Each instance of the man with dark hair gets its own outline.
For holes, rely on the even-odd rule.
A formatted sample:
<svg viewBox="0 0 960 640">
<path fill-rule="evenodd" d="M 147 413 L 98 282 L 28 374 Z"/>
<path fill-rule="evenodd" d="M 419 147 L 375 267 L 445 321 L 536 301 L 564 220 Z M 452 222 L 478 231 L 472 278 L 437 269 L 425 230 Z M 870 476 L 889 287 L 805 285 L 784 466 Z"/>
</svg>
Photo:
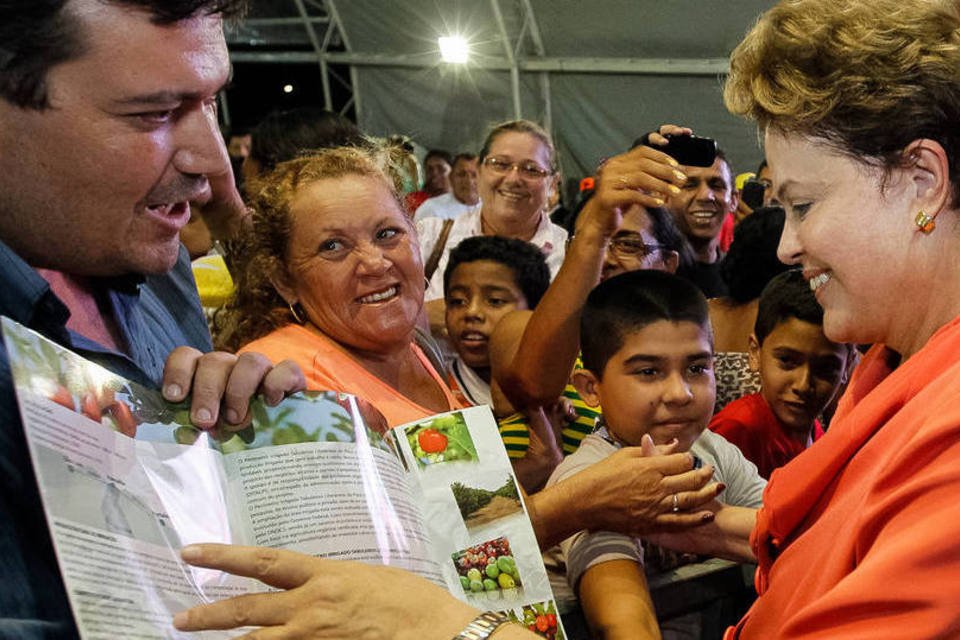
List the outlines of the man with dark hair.
<svg viewBox="0 0 960 640">
<path fill-rule="evenodd" d="M 416 210 L 414 220 L 419 221 L 428 217 L 436 217 L 444 219 L 453 219 L 480 206 L 480 201 L 478 187 L 478 158 L 475 154 L 467 153 L 460 153 L 454 157 L 450 177 L 451 191 L 429 198 Z"/>
<path fill-rule="evenodd" d="M 452 169 L 453 159 L 450 153 L 444 150 L 432 149 L 427 152 L 423 162 L 424 176 L 423 189 L 407 194 L 405 202 L 411 217 L 427 199 L 449 192 L 451 187 L 450 180 L 450 174 Z"/>
<path fill-rule="evenodd" d="M 340 146 L 361 146 L 364 142 L 364 134 L 353 122 L 338 113 L 317 107 L 308 106 L 285 110 L 274 110 L 254 127 L 249 155 L 243 165 L 244 180 L 250 180 L 272 171 L 279 163 L 293 159 L 310 150 Z"/>
<path fill-rule="evenodd" d="M 300 370 L 287 364 L 273 368 L 265 358 L 213 353 L 186 254 L 177 235 L 190 218 L 190 202 L 217 211 L 221 228 L 237 228 L 243 213 L 216 118 L 216 96 L 230 74 L 221 18 L 244 9 L 239 0 L 38 0 L 34 2 L 0 2 L 0 220 L 0 312 L 140 385 L 160 387 L 168 400 L 180 401 L 192 394 L 191 419 L 199 428 L 234 427 L 244 422 L 249 397 L 258 390 L 274 401 L 304 385 Z M 30 462 L 15 398 L 7 352 L 0 344 L 0 480 L 5 488 L 0 503 L 0 552 L 5 564 L 0 588 L 0 637 L 24 639 L 77 637 Z"/>
<path fill-rule="evenodd" d="M 708 298 L 726 295 L 727 289 L 720 276 L 719 268 L 723 255 L 720 245 L 721 232 L 725 219 L 737 209 L 738 195 L 735 188 L 731 168 L 723 153 L 719 151 L 712 167 L 681 166 L 680 170 L 688 177 L 678 193 L 669 195 L 665 205 L 672 213 L 679 228 L 686 238 L 694 254 L 694 261 L 690 267 L 679 270 L 678 274 L 694 282 Z"/>
<path fill-rule="evenodd" d="M 708 299 L 727 295 L 727 288 L 720 275 L 720 266 L 725 250 L 731 242 L 734 223 L 733 215 L 739 205 L 739 193 L 736 189 L 731 166 L 722 150 L 717 148 L 713 164 L 709 167 L 682 165 L 678 167 L 677 177 L 684 180 L 681 187 L 664 193 L 666 207 L 673 216 L 679 229 L 686 239 L 692 254 L 690 263 L 682 263 L 676 273 L 696 284 Z M 670 137 L 692 135 L 692 129 L 663 124 L 657 131 L 647 133 L 634 141 L 632 148 L 648 146 L 658 149 L 666 145 Z"/>
</svg>

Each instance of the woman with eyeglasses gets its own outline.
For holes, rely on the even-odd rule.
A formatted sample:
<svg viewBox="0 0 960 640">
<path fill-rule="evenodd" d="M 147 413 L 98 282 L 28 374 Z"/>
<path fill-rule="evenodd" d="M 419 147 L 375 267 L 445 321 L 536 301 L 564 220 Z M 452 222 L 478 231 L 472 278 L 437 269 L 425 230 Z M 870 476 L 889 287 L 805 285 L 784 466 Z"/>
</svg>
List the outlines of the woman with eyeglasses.
<svg viewBox="0 0 960 640">
<path fill-rule="evenodd" d="M 425 299 L 431 326 L 435 333 L 442 334 L 444 326 L 443 276 L 450 250 L 465 238 L 482 235 L 507 237 L 527 241 L 537 246 L 544 252 L 551 275 L 555 276 L 563 261 L 567 236 L 566 231 L 549 220 L 547 208 L 556 168 L 556 153 L 550 135 L 537 124 L 526 120 L 517 120 L 496 125 L 488 134 L 479 155 L 479 189 L 481 206 L 478 210 L 461 215 L 452 222 L 431 218 L 419 221 L 417 227 L 428 283 Z"/>
<path fill-rule="evenodd" d="M 691 252 L 668 210 L 661 207 L 644 207 L 634 204 L 623 213 L 621 223 L 606 247 L 600 277 L 601 281 L 626 272 L 644 269 L 658 270 L 676 273 L 679 268 L 692 262 Z"/>
</svg>

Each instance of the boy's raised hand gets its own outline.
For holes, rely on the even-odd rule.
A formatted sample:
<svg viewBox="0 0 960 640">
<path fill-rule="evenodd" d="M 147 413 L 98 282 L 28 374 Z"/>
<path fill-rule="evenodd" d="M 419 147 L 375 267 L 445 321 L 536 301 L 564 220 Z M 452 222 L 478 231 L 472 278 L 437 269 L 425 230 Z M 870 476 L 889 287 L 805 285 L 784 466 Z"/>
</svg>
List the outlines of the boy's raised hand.
<svg viewBox="0 0 960 640">
<path fill-rule="evenodd" d="M 639 146 L 625 153 L 613 157 L 604 162 L 598 170 L 595 193 L 583 210 L 577 222 L 577 234 L 590 227 L 594 227 L 607 237 L 612 236 L 620 226 L 623 213 L 632 206 L 655 207 L 663 206 L 669 195 L 679 193 L 679 188 L 687 179 L 674 159 L 661 151 L 649 146 Z M 651 134 L 659 136 L 657 140 L 667 140 L 658 134 Z"/>
</svg>

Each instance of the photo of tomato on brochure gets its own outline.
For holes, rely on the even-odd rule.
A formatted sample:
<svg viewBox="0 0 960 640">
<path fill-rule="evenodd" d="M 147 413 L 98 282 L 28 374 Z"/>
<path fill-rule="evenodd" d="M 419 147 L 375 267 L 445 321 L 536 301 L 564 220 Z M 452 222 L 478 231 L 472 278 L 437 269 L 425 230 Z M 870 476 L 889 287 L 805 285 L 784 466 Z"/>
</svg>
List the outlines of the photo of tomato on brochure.
<svg viewBox="0 0 960 640">
<path fill-rule="evenodd" d="M 558 617 L 555 605 L 551 600 L 540 603 L 536 603 L 516 609 L 507 610 L 503 612 L 514 622 L 525 627 L 530 631 L 548 640 L 564 640 L 563 631 L 558 622 Z"/>
<path fill-rule="evenodd" d="M 491 600 L 503 599 L 510 600 L 518 598 L 522 587 L 520 576 L 508 541 L 504 536 L 472 546 L 452 554 L 452 560 L 459 576 L 462 588 L 467 595 L 476 598 Z"/>
<path fill-rule="evenodd" d="M 478 459 L 476 448 L 462 413 L 457 412 L 430 419 L 415 425 L 406 432 L 409 445 L 421 469 L 439 463 L 459 461 L 474 461 Z"/>
<path fill-rule="evenodd" d="M 82 414 L 91 420 L 129 437 L 135 437 L 138 425 L 143 421 L 132 410 L 129 403 L 118 397 L 117 392 L 123 390 L 105 386 L 86 385 L 74 393 L 63 384 L 57 384 L 54 389 L 46 394 L 50 400 L 68 409 Z"/>
</svg>

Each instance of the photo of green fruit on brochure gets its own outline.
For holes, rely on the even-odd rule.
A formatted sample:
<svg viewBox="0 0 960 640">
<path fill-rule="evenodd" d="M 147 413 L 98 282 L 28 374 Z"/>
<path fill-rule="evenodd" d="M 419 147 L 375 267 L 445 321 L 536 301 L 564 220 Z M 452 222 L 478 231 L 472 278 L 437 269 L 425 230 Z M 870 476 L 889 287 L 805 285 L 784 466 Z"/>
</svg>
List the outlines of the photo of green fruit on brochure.
<svg viewBox="0 0 960 640">
<path fill-rule="evenodd" d="M 421 469 L 435 464 L 459 461 L 471 462 L 478 459 L 475 445 L 463 416 L 458 412 L 444 415 L 419 423 L 406 432 L 410 447 Z"/>
<path fill-rule="evenodd" d="M 465 593 L 476 598 L 497 599 L 502 597 L 508 600 L 518 598 L 522 587 L 520 576 L 508 541 L 504 536 L 475 545 L 451 555 Z"/>
</svg>

